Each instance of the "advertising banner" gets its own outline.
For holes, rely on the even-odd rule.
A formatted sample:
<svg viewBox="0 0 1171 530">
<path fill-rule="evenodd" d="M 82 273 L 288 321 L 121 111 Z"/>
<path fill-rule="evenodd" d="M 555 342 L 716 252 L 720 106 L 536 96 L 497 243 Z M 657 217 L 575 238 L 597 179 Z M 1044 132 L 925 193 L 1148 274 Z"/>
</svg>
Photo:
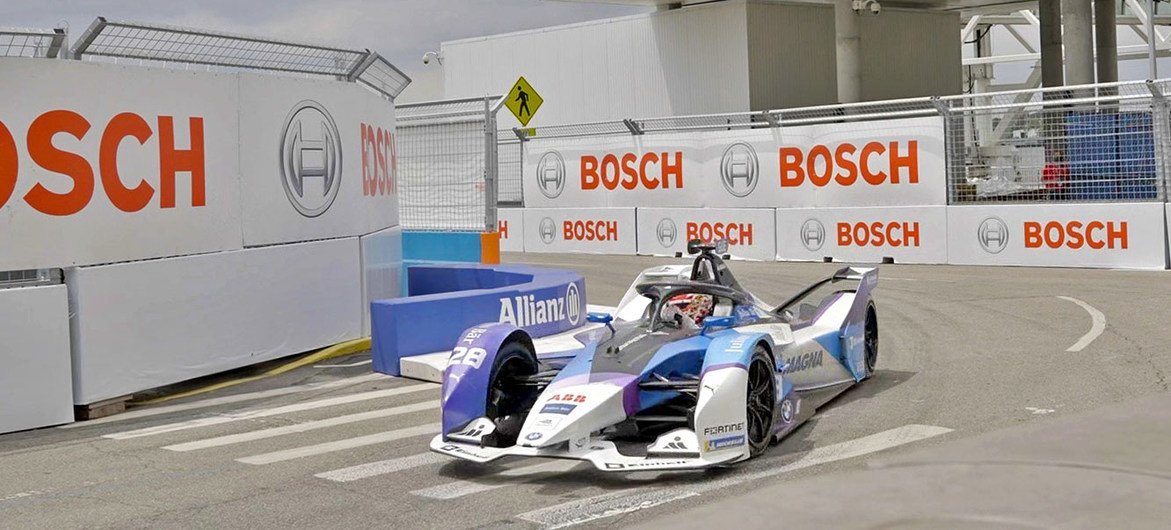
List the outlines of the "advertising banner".
<svg viewBox="0 0 1171 530">
<path fill-rule="evenodd" d="M 524 252 L 524 227 L 523 214 L 524 210 L 519 208 L 501 208 L 497 210 L 497 229 L 500 239 L 500 250 L 507 252 Z"/>
<path fill-rule="evenodd" d="M 896 263 L 920 263 L 939 264 L 947 262 L 947 245 L 948 239 L 946 206 L 933 207 L 816 209 L 780 209 L 776 210 L 777 259 L 819 261 L 831 256 L 836 261 L 871 263 L 881 262 L 884 257 L 893 258 Z"/>
<path fill-rule="evenodd" d="M 297 79 L 240 73 L 240 135 L 244 246 L 252 246 L 368 234 L 398 224 L 394 110 L 391 103 L 356 85 L 324 80 Z"/>
<path fill-rule="evenodd" d="M 572 209 L 554 208 L 527 208 L 523 210 L 524 230 L 524 248 L 526 252 L 571 252 L 609 254 L 636 254 L 636 220 L 634 208 L 576 208 Z"/>
<path fill-rule="evenodd" d="M 957 264 L 1089 267 L 1164 268 L 1166 248 L 1164 217 L 1164 205 L 1160 203 L 1103 203 L 1097 204 L 958 206 L 948 207 L 948 233 L 949 263 Z"/>
<path fill-rule="evenodd" d="M 83 62 L 9 59 L 0 62 L 0 174 L 0 271 L 71 266 L 217 251 L 240 248 L 239 153 L 237 82 L 233 76 Z"/>
<path fill-rule="evenodd" d="M 944 127 L 940 117 L 921 117 L 865 123 L 823 124 L 762 129 L 655 134 L 543 140 L 539 136 L 526 143 L 523 186 L 526 205 L 538 207 L 634 207 L 650 204 L 666 207 L 784 207 L 944 206 L 946 202 Z"/>
<path fill-rule="evenodd" d="M 729 241 L 728 253 L 735 257 L 760 260 L 773 260 L 776 256 L 775 209 L 637 208 L 638 237 L 638 253 L 645 255 L 664 255 L 673 256 L 677 251 L 686 254 L 687 242 L 693 239 L 708 241 L 723 239 Z"/>
</svg>

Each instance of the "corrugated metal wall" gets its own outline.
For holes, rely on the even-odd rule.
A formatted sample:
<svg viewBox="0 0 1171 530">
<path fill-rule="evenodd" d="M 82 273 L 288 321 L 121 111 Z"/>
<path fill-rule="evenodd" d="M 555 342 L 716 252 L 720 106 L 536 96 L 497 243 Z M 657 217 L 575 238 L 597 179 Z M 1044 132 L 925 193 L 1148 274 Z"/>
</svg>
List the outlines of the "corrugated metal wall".
<svg viewBox="0 0 1171 530">
<path fill-rule="evenodd" d="M 811 5 L 791 5 L 752 1 L 748 6 L 748 45 L 751 110 L 763 110 L 833 103 L 837 101 L 834 15 L 833 6 Z"/>
<path fill-rule="evenodd" d="M 859 29 L 862 46 L 862 99 L 875 100 L 922 96 L 960 94 L 962 89 L 962 51 L 957 29 L 961 27 L 959 13 L 935 13 L 884 8 L 881 15 L 863 14 Z"/>
<path fill-rule="evenodd" d="M 635 116 L 655 116 L 738 111 L 749 110 L 749 79 L 746 6 L 744 1 L 736 1 L 540 30 L 443 43 L 446 98 L 475 97 L 506 92 L 519 75 L 523 75 L 546 100 L 530 125 L 613 119 Z M 501 119 L 501 127 L 518 126 L 510 115 Z"/>
</svg>

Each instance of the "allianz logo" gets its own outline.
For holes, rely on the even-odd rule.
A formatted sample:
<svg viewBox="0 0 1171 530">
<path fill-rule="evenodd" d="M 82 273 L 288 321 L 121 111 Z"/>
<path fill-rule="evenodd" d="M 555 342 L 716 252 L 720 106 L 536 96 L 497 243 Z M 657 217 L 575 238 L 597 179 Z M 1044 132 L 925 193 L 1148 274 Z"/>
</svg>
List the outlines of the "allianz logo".
<svg viewBox="0 0 1171 530">
<path fill-rule="evenodd" d="M 508 323 L 521 328 L 531 326 L 567 320 L 570 325 L 577 325 L 580 320 L 581 297 L 576 283 L 570 283 L 567 287 L 564 296 L 538 299 L 535 295 L 524 295 L 513 297 L 503 297 L 499 299 L 500 305 L 499 322 Z"/>
</svg>

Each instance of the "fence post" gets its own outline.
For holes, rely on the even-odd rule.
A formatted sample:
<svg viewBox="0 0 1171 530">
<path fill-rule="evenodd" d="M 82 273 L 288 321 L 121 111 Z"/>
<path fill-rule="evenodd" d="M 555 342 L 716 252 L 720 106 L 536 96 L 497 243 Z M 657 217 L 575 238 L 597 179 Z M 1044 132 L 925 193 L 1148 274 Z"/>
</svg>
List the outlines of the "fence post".
<svg viewBox="0 0 1171 530">
<path fill-rule="evenodd" d="M 947 103 L 937 96 L 933 96 L 930 101 L 936 109 L 943 121 L 944 135 L 945 178 L 948 204 L 956 203 L 956 187 L 964 175 L 963 171 L 958 170 L 956 166 L 957 160 L 963 160 L 963 156 L 957 156 L 955 144 L 956 138 L 956 132 L 953 126 L 953 115 Z"/>
<path fill-rule="evenodd" d="M 1155 178 L 1157 186 L 1157 196 L 1159 200 L 1166 201 L 1167 197 L 1168 162 L 1167 157 L 1171 155 L 1171 151 L 1168 147 L 1168 143 L 1171 139 L 1171 129 L 1168 124 L 1169 116 L 1167 100 L 1161 88 L 1153 80 L 1146 80 L 1146 86 L 1152 95 L 1151 112 L 1153 141 L 1155 153 Z"/>
<path fill-rule="evenodd" d="M 485 155 L 484 160 L 485 165 L 484 176 L 485 212 L 485 232 L 494 232 L 497 228 L 497 178 L 498 174 L 496 126 L 495 111 L 490 97 L 484 97 L 484 104 Z"/>
</svg>

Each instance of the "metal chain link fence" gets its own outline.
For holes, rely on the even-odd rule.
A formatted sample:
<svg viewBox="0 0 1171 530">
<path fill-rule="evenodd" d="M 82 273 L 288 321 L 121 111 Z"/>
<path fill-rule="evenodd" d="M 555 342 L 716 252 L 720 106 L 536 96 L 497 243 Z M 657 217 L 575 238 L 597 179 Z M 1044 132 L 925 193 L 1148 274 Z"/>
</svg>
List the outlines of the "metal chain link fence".
<svg viewBox="0 0 1171 530">
<path fill-rule="evenodd" d="M 562 138 L 706 131 L 721 131 L 851 122 L 863 135 L 867 129 L 882 130 L 886 119 L 939 116 L 944 120 L 947 157 L 947 179 L 950 203 L 1008 202 L 1023 203 L 1133 201 L 1160 201 L 1166 199 L 1165 171 L 1171 151 L 1171 112 L 1163 95 L 1171 85 L 1171 81 L 1134 82 L 935 98 L 925 97 L 896 100 L 764 111 L 657 118 L 615 120 L 539 127 L 535 132 L 539 138 Z M 520 164 L 504 163 L 503 157 L 498 171 L 501 184 L 500 203 L 512 202 L 522 177 Z M 512 137 L 501 134 L 501 152 L 511 151 L 515 136 L 533 132 L 514 128 Z"/>
</svg>

